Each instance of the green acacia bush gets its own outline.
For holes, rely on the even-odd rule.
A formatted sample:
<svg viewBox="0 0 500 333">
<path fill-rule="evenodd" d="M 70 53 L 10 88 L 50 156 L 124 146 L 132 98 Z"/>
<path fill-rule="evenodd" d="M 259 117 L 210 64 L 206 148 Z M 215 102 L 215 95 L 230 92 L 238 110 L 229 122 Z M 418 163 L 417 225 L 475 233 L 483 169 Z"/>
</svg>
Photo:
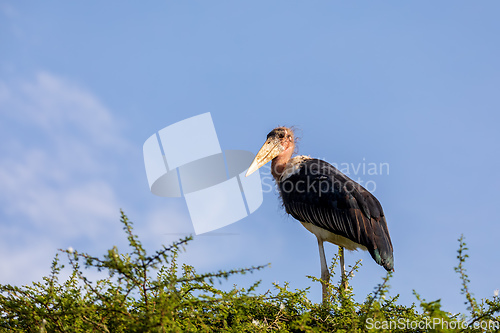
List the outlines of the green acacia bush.
<svg viewBox="0 0 500 333">
<path fill-rule="evenodd" d="M 178 253 L 192 238 L 185 238 L 152 254 L 148 255 L 133 231 L 132 224 L 122 211 L 121 219 L 131 249 L 131 253 L 119 253 L 115 246 L 101 258 L 71 250 L 59 250 L 66 254 L 73 273 L 63 282 L 59 281 L 62 265 L 58 255 L 54 258 L 50 275 L 29 286 L 0 285 L 0 329 L 4 332 L 254 332 L 363 332 L 367 331 L 388 332 L 467 332 L 496 331 L 500 322 L 500 301 L 498 296 L 478 303 L 469 290 L 469 281 L 464 266 L 467 248 L 463 238 L 459 238 L 460 246 L 458 252 L 459 265 L 455 268 L 462 280 L 462 290 L 468 305 L 468 315 L 453 315 L 441 309 L 440 301 L 426 302 L 415 292 L 418 305 L 406 306 L 397 304 L 398 296 L 388 297 L 390 272 L 362 303 L 355 302 L 353 287 L 341 288 L 341 284 L 328 283 L 328 300 L 323 304 L 314 304 L 307 298 L 309 289 L 292 291 L 287 284 L 281 286 L 274 284 L 271 289 L 261 295 L 256 292 L 257 282 L 247 288 L 234 287 L 228 291 L 215 288 L 215 281 L 227 279 L 230 275 L 243 274 L 266 268 L 262 266 L 203 274 L 198 274 L 193 266 L 177 264 Z M 84 277 L 83 268 L 107 272 L 107 278 L 93 282 Z M 349 280 L 360 267 L 359 261 L 348 274 Z M 331 270 L 338 264 L 337 256 L 333 259 Z M 316 277 L 309 277 L 312 282 L 321 283 Z"/>
</svg>

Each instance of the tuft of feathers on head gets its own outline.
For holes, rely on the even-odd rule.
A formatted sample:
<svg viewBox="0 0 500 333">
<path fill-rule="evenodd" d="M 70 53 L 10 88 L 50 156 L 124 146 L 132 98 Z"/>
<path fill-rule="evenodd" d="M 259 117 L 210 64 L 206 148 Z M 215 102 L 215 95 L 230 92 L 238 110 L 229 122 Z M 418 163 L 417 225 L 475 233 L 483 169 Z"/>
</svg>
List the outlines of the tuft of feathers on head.
<svg viewBox="0 0 500 333">
<path fill-rule="evenodd" d="M 288 135 L 292 140 L 294 144 L 294 155 L 298 153 L 298 146 L 297 144 L 300 139 L 300 138 L 297 134 L 297 132 L 301 132 L 301 130 L 296 126 L 294 125 L 289 127 L 285 126 L 278 126 L 268 133 L 267 138 L 268 138 L 272 136 L 277 136 L 280 138 L 284 138 L 285 135 Z"/>
</svg>

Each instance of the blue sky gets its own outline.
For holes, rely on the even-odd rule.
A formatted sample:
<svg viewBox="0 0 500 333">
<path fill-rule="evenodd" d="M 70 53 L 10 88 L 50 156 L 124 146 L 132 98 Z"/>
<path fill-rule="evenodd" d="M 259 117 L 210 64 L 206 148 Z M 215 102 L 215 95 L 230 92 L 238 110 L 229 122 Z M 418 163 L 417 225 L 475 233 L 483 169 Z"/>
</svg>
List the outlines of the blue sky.
<svg viewBox="0 0 500 333">
<path fill-rule="evenodd" d="M 277 125 L 296 125 L 300 130 L 299 152 L 338 164 L 387 163 L 390 171 L 378 175 L 350 174 L 353 178 L 376 183 L 375 194 L 384 206 L 395 251 L 395 272 L 390 293 L 399 294 L 406 305 L 414 302 L 413 288 L 428 300 L 442 299 L 445 309 L 456 312 L 464 310 L 459 278 L 455 272 L 457 239 L 463 233 L 470 248 L 468 266 L 472 290 L 478 298 L 489 297 L 500 287 L 498 262 L 500 222 L 497 216 L 500 158 L 498 154 L 500 111 L 500 26 L 498 1 L 363 1 L 158 1 L 142 5 L 117 1 L 76 3 L 62 2 L 0 1 L 0 283 L 25 284 L 47 274 L 55 249 L 71 247 L 98 255 L 114 245 L 126 250 L 119 220 L 119 208 L 126 211 L 149 250 L 193 232 L 184 200 L 154 197 L 149 191 L 142 158 L 142 144 L 154 132 L 179 120 L 210 111 L 223 149 L 259 150 L 268 132 Z M 196 266 L 201 272 L 271 263 L 266 270 L 226 282 L 243 286 L 262 278 L 264 288 L 270 288 L 273 281 L 289 281 L 294 289 L 311 285 L 304 276 L 321 274 L 315 238 L 282 210 L 276 193 L 265 193 L 262 207 L 246 219 L 213 233 L 195 237 L 182 259 Z M 348 253 L 347 263 L 363 258 L 363 267 L 352 282 L 360 299 L 370 292 L 386 273 L 365 253 Z M 320 301 L 320 285 L 313 285 L 310 298 Z M 337 246 L 326 245 L 328 259 L 337 252 Z"/>
</svg>

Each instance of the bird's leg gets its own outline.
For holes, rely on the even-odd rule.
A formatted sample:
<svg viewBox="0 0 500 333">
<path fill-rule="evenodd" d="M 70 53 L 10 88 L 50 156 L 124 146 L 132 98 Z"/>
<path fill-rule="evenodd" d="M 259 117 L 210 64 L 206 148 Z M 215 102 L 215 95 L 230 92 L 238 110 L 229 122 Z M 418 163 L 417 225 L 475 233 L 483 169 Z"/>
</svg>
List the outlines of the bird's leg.
<svg viewBox="0 0 500 333">
<path fill-rule="evenodd" d="M 347 288 L 347 278 L 345 275 L 345 271 L 344 252 L 344 248 L 340 246 L 339 247 L 340 264 L 341 268 L 341 281 L 343 289 L 346 290 Z"/>
<path fill-rule="evenodd" d="M 329 272 L 326 260 L 323 244 L 323 239 L 322 241 L 319 237 L 317 238 L 318 242 L 319 252 L 320 256 L 321 268 L 322 290 L 322 297 L 323 303 L 324 305 L 327 299 L 327 284 L 325 283 L 329 282 Z"/>
</svg>

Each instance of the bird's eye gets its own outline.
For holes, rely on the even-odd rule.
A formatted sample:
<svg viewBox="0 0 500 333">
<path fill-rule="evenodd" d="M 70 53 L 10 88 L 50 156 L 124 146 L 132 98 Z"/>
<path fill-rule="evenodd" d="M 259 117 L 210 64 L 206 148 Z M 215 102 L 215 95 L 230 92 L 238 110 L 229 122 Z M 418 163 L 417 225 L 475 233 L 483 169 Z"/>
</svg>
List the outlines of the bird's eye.
<svg viewBox="0 0 500 333">
<path fill-rule="evenodd" d="M 280 133 L 279 136 L 280 139 L 283 139 L 284 138 L 284 134 L 282 133 Z"/>
</svg>

